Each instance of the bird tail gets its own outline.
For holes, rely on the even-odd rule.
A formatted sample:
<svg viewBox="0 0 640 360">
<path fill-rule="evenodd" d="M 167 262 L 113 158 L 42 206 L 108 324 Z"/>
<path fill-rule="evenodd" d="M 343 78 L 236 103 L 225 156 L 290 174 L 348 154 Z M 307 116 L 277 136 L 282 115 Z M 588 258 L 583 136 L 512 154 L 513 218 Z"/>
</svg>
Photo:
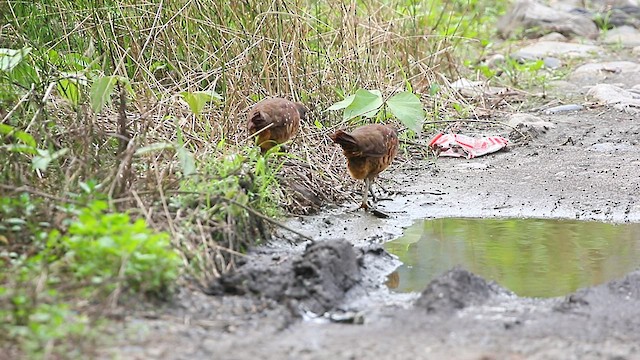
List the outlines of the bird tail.
<svg viewBox="0 0 640 360">
<path fill-rule="evenodd" d="M 350 153 L 355 154 L 361 152 L 360 147 L 356 140 L 353 136 L 348 133 L 342 130 L 338 130 L 333 134 L 329 135 L 333 142 L 339 144 L 346 153 Z"/>
</svg>

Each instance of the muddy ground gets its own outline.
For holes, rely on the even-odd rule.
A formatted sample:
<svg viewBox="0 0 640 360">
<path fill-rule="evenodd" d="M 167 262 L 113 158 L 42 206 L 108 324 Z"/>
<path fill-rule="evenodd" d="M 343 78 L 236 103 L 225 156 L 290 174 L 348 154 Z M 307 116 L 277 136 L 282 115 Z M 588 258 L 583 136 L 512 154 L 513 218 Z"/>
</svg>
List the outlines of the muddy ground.
<svg viewBox="0 0 640 360">
<path fill-rule="evenodd" d="M 282 231 L 280 238 L 265 248 L 255 249 L 238 272 L 222 279 L 203 292 L 183 287 L 172 304 L 150 310 L 133 312 L 112 328 L 113 339 L 99 350 L 100 357 L 130 359 L 540 359 L 640 359 L 640 270 L 621 279 L 582 290 L 564 297 L 547 299 L 521 298 L 462 269 L 453 269 L 426 285 L 422 294 L 393 294 L 384 285 L 385 278 L 400 262 L 380 248 L 382 243 L 398 236 L 414 219 L 444 217 L 525 217 L 640 222 L 639 190 L 640 186 L 640 123 L 637 115 L 605 107 L 587 106 L 581 111 L 555 114 L 531 113 L 555 126 L 534 139 L 510 146 L 508 150 L 471 160 L 448 158 L 418 160 L 400 157 L 383 176 L 382 183 L 396 193 L 378 206 L 392 215 L 385 220 L 360 212 L 347 212 L 353 206 L 327 209 L 318 215 L 291 219 L 287 224 L 314 238 L 316 243 L 296 242 L 295 235 Z M 573 78 L 556 84 L 550 100 L 591 105 L 585 96 L 588 86 L 600 83 L 631 85 L 640 83 L 638 74 L 607 74 Z M 468 132 L 509 135 L 509 127 L 465 128 Z M 506 120 L 507 114 L 493 120 Z"/>
</svg>

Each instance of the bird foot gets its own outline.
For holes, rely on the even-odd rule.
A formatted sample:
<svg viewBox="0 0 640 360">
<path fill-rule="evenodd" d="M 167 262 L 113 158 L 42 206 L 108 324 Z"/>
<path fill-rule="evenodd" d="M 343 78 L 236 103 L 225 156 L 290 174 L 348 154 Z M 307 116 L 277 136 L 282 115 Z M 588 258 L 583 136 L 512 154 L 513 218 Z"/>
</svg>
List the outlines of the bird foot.
<svg viewBox="0 0 640 360">
<path fill-rule="evenodd" d="M 389 218 L 390 216 L 389 214 L 377 209 L 378 208 L 371 208 L 369 211 L 375 216 L 379 218 Z"/>
<path fill-rule="evenodd" d="M 388 218 L 391 216 L 387 213 L 377 209 L 376 207 L 370 206 L 367 204 L 362 204 L 358 207 L 350 210 L 347 210 L 347 213 L 355 212 L 360 210 L 362 209 L 366 212 L 370 213 L 375 216 L 379 218 Z"/>
</svg>

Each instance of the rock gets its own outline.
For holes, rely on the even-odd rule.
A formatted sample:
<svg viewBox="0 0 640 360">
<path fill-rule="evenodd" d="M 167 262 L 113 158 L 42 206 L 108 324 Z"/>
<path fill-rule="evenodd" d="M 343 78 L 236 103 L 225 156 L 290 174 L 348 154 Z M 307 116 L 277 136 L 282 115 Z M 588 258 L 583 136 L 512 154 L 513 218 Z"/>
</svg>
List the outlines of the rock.
<svg viewBox="0 0 640 360">
<path fill-rule="evenodd" d="M 356 252 L 351 244 L 345 240 L 333 240 L 316 242 L 309 245 L 303 255 L 290 255 L 284 259 L 276 259 L 263 256 L 254 258 L 233 272 L 224 275 L 214 281 L 206 291 L 207 294 L 216 295 L 230 294 L 234 295 L 254 294 L 279 301 L 292 301 L 300 303 L 305 308 L 317 314 L 321 314 L 335 307 L 344 299 L 346 292 L 361 280 L 360 262 Z"/>
<path fill-rule="evenodd" d="M 510 140 L 515 141 L 520 140 L 523 134 L 532 139 L 544 134 L 550 129 L 555 128 L 553 123 L 544 121 L 538 117 L 530 114 L 522 113 L 515 113 L 510 116 L 507 124 L 514 128 L 508 136 Z"/>
<path fill-rule="evenodd" d="M 542 60 L 544 61 L 544 66 L 549 69 L 557 69 L 561 67 L 562 67 L 562 63 L 559 59 L 552 57 L 546 57 Z"/>
<path fill-rule="evenodd" d="M 634 114 L 640 112 L 640 94 L 620 88 L 616 86 L 607 84 L 599 84 L 594 86 L 588 91 L 587 95 L 600 103 L 613 106 L 616 109 L 628 112 Z"/>
<path fill-rule="evenodd" d="M 599 53 L 603 52 L 602 48 L 595 45 L 579 44 L 562 42 L 548 41 L 540 41 L 525 47 L 519 50 L 510 56 L 529 58 L 533 57 L 537 59 L 543 58 L 546 56 L 553 56 L 573 58 L 586 57 L 593 53 Z"/>
<path fill-rule="evenodd" d="M 440 276 L 429 283 L 416 302 L 414 306 L 425 309 L 428 313 L 440 312 L 449 313 L 473 305 L 481 305 L 495 295 L 509 293 L 494 283 L 489 283 L 482 278 L 466 270 L 456 267 Z"/>
<path fill-rule="evenodd" d="M 610 9 L 606 9 L 600 17 L 607 20 L 606 26 L 617 28 L 618 27 L 629 26 L 637 28 L 640 28 L 640 8 L 637 3 L 633 5 L 619 6 L 615 6 Z"/>
<path fill-rule="evenodd" d="M 634 28 L 626 25 L 610 30 L 603 34 L 601 41 L 607 44 L 620 44 L 625 47 L 631 47 L 640 45 L 640 32 Z"/>
<path fill-rule="evenodd" d="M 517 51 L 517 52 L 510 54 L 509 57 L 515 60 L 520 63 L 524 63 L 528 61 L 535 61 L 539 60 L 539 57 L 535 54 L 530 53 L 523 51 Z"/>
<path fill-rule="evenodd" d="M 492 87 L 488 85 L 485 81 L 472 81 L 465 78 L 461 78 L 451 84 L 451 87 L 459 91 L 462 95 L 467 97 L 486 96 L 495 95 L 500 94 L 506 92 L 506 88 L 498 87 Z"/>
<path fill-rule="evenodd" d="M 582 8 L 584 5 L 583 0 L 551 0 L 547 2 L 549 6 L 554 9 L 569 12 L 574 9 L 578 8 Z"/>
<path fill-rule="evenodd" d="M 540 41 L 550 41 L 561 42 L 565 42 L 569 39 L 567 37 L 557 32 L 554 32 L 547 34 L 538 39 Z"/>
<path fill-rule="evenodd" d="M 636 56 L 640 57 L 640 46 L 637 46 L 632 49 L 632 54 Z"/>
<path fill-rule="evenodd" d="M 562 34 L 568 37 L 576 36 L 581 36 L 594 39 L 598 34 L 598 29 L 596 25 L 589 17 L 551 8 L 532 0 L 518 0 L 504 16 L 500 18 L 497 25 L 499 35 L 504 38 L 508 38 L 523 29 L 539 29 L 540 35 L 548 33 L 555 32 Z"/>
<path fill-rule="evenodd" d="M 544 113 L 548 115 L 557 113 L 573 111 L 578 111 L 583 109 L 583 106 L 578 104 L 568 104 L 566 105 L 562 105 L 549 108 L 545 110 L 544 109 Z"/>
<path fill-rule="evenodd" d="M 614 61 L 609 62 L 586 64 L 575 69 L 568 78 L 569 81 L 575 82 L 583 85 L 594 85 L 604 83 L 615 84 L 629 87 L 634 85 L 640 83 L 640 64 L 628 61 Z"/>
<path fill-rule="evenodd" d="M 640 71 L 640 64 L 634 62 L 626 61 L 613 61 L 609 62 L 586 64 L 581 66 L 574 70 L 573 74 L 581 74 L 612 73 L 619 74 L 630 73 L 634 73 Z"/>
<path fill-rule="evenodd" d="M 494 69 L 500 65 L 504 64 L 505 60 L 505 56 L 501 54 L 494 54 L 485 60 L 485 63 L 489 68 Z"/>
<path fill-rule="evenodd" d="M 575 69 L 567 80 L 584 85 L 594 85 L 606 83 L 629 87 L 634 85 L 640 83 L 640 64 L 628 61 L 615 61 L 609 62 L 586 64 Z"/>
</svg>

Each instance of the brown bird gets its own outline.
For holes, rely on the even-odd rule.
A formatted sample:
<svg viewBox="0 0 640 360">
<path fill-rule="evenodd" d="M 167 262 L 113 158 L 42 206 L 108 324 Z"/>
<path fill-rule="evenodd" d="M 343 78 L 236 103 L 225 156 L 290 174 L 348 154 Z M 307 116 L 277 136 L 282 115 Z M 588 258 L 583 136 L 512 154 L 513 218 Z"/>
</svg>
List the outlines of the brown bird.
<svg viewBox="0 0 640 360">
<path fill-rule="evenodd" d="M 300 121 L 305 119 L 308 108 L 301 103 L 291 101 L 281 98 L 269 98 L 259 102 L 249 111 L 247 123 L 247 128 L 250 135 L 257 137 L 257 143 L 260 147 L 263 153 L 275 146 L 283 143 L 292 138 L 297 132 L 300 125 Z"/>
<path fill-rule="evenodd" d="M 365 187 L 360 208 L 368 209 L 367 197 L 373 183 L 378 175 L 390 165 L 397 153 L 399 143 L 396 130 L 389 126 L 378 124 L 373 124 L 360 127 L 349 133 L 340 129 L 330 136 L 333 141 L 341 146 L 344 154 L 347 159 L 347 166 L 352 178 L 360 180 L 364 180 Z"/>
</svg>

